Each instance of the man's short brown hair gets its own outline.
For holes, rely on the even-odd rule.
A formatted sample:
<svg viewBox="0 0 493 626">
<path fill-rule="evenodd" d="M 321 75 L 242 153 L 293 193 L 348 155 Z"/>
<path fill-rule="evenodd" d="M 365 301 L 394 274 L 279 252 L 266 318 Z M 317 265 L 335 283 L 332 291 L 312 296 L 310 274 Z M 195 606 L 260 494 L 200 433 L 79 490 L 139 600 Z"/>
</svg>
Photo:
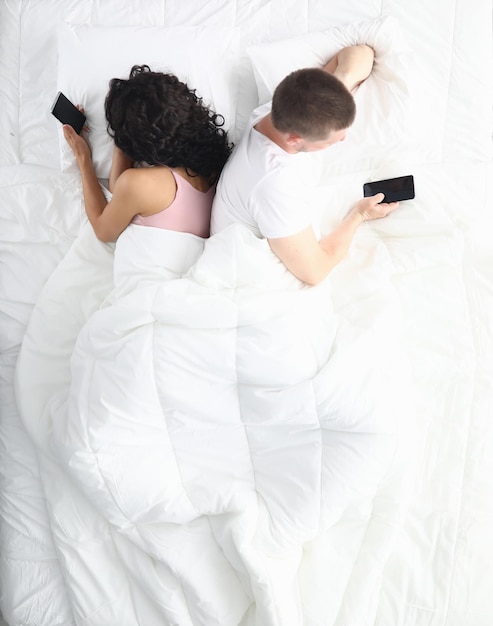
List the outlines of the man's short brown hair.
<svg viewBox="0 0 493 626">
<path fill-rule="evenodd" d="M 326 139 L 331 131 L 339 131 L 347 128 L 353 123 L 356 112 L 355 102 L 351 94 L 341 81 L 330 73 L 318 68 L 304 68 L 291 73 L 282 80 L 277 87 L 273 95 L 271 116 L 274 127 L 281 132 L 294 133 L 305 139 L 313 141 Z"/>
</svg>

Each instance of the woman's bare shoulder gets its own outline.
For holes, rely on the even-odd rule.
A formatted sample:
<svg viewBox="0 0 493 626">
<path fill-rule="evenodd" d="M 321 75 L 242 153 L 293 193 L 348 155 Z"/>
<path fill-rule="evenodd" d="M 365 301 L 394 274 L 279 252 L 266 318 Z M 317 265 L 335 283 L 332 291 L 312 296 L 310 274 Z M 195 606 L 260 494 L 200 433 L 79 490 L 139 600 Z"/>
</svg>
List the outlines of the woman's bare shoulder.
<svg viewBox="0 0 493 626">
<path fill-rule="evenodd" d="M 170 169 L 164 166 L 153 166 L 151 167 L 134 167 L 126 169 L 120 176 L 118 180 L 122 179 L 121 182 L 130 186 L 139 186 L 144 182 L 151 183 L 155 182 L 161 185 L 174 184 L 174 178 Z"/>
<path fill-rule="evenodd" d="M 168 168 L 159 166 L 155 167 L 146 167 L 130 168 L 124 171 L 117 180 L 115 184 L 115 190 L 140 207 L 139 213 L 143 215 L 149 215 L 162 210 L 170 205 L 174 199 L 176 194 L 176 184 L 172 173 Z"/>
</svg>

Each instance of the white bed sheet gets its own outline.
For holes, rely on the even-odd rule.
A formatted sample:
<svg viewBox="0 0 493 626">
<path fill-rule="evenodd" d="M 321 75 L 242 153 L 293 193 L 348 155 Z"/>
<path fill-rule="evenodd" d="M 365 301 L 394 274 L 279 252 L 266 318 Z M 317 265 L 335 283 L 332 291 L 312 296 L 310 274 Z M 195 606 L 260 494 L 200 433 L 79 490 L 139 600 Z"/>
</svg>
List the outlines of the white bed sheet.
<svg viewBox="0 0 493 626">
<path fill-rule="evenodd" d="M 373 284 L 371 267 L 379 267 L 372 253 L 383 243 L 391 262 L 390 280 L 403 310 L 405 352 L 410 361 L 417 408 L 415 416 L 419 442 L 415 483 L 408 513 L 390 553 L 371 555 L 378 542 L 369 535 L 361 544 L 363 552 L 381 562 L 382 575 L 372 588 L 356 566 L 351 570 L 346 549 L 362 531 L 349 514 L 315 545 L 307 544 L 300 574 L 301 593 L 310 609 L 304 623 L 344 626 L 491 626 L 493 615 L 491 604 L 493 543 L 492 430 L 493 330 L 493 256 L 490 242 L 492 194 L 491 135 L 491 3 L 477 1 L 473 12 L 465 0 L 414 3 L 413 8 L 388 0 L 335 3 L 265 0 L 208 2 L 200 6 L 174 1 L 93 3 L 88 1 L 46 0 L 34 3 L 8 0 L 0 6 L 0 179 L 2 340 L 0 450 L 0 608 L 10 626 L 81 623 L 98 624 L 123 623 L 111 607 L 97 615 L 96 609 L 108 599 L 98 591 L 100 575 L 111 585 L 111 576 L 121 576 L 121 571 L 85 571 L 80 589 L 68 586 L 63 551 L 52 533 L 57 527 L 55 502 L 67 488 L 67 478 L 43 457 L 40 477 L 36 450 L 19 417 L 13 387 L 15 362 L 32 309 L 45 283 L 75 239 L 85 221 L 78 175 L 60 174 L 56 125 L 47 112 L 56 90 L 56 21 L 110 25 L 215 25 L 239 28 L 242 51 L 248 44 L 277 39 L 389 13 L 399 19 L 413 54 L 413 105 L 402 152 L 374 160 L 368 170 L 324 177 L 317 193 L 328 198 L 323 223 L 327 229 L 359 194 L 360 182 L 367 176 L 382 177 L 413 168 L 419 197 L 390 219 L 361 231 L 348 258 L 331 276 L 338 309 L 354 319 L 365 319 L 364 295 Z M 239 131 L 256 99 L 254 78 L 245 55 L 241 64 Z M 363 270 L 360 299 L 345 299 L 345 280 Z M 152 606 L 138 582 L 140 573 L 135 568 L 134 614 L 139 616 L 139 605 Z M 151 626 L 166 622 L 157 608 L 154 613 L 144 612 Z M 321 603 L 325 587 L 334 590 L 334 602 Z M 353 582 L 345 589 L 340 573 L 348 568 Z M 132 592 L 122 587 L 122 607 Z M 87 607 L 78 606 L 79 593 L 87 599 Z M 251 608 L 244 623 L 254 616 Z"/>
</svg>

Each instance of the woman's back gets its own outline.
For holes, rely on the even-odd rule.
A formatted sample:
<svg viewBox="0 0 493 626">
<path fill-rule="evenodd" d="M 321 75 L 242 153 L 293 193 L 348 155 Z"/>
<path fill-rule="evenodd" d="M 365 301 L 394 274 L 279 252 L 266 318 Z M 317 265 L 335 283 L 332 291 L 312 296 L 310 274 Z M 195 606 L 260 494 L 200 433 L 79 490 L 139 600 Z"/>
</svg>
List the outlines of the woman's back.
<svg viewBox="0 0 493 626">
<path fill-rule="evenodd" d="M 215 190 L 215 186 L 210 186 L 200 177 L 188 177 L 185 171 L 180 173 L 177 169 L 165 168 L 171 175 L 171 177 L 161 177 L 167 188 L 163 190 L 164 207 L 159 211 L 148 214 L 139 214 L 134 217 L 132 222 L 139 225 L 148 226 L 189 233 L 202 237 L 209 237 L 211 208 Z M 142 172 L 148 178 L 154 174 L 161 176 L 161 168 L 149 168 L 147 172 Z M 174 196 L 169 203 L 165 199 L 173 195 L 173 185 L 174 187 Z"/>
</svg>

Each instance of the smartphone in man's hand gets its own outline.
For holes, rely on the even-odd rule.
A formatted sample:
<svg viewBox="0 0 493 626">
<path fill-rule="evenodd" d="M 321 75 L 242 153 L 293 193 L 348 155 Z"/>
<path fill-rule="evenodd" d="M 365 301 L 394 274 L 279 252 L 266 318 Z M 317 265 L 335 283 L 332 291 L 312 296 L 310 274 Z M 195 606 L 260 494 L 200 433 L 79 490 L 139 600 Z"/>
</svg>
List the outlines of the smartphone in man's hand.
<svg viewBox="0 0 493 626">
<path fill-rule="evenodd" d="M 363 191 L 364 197 L 373 196 L 378 193 L 382 193 L 386 196 L 382 202 L 389 203 L 412 199 L 415 197 L 414 179 L 412 175 L 405 176 L 369 182 L 363 185 Z"/>
</svg>

